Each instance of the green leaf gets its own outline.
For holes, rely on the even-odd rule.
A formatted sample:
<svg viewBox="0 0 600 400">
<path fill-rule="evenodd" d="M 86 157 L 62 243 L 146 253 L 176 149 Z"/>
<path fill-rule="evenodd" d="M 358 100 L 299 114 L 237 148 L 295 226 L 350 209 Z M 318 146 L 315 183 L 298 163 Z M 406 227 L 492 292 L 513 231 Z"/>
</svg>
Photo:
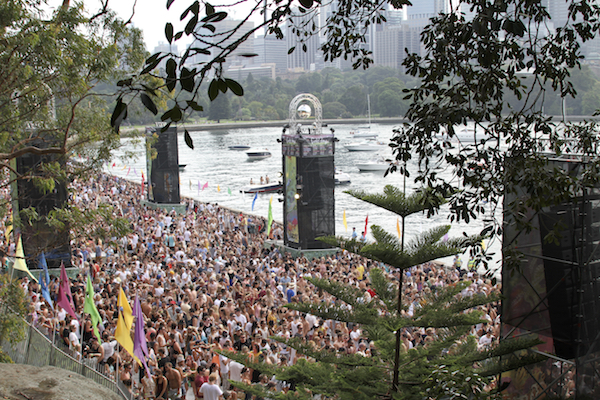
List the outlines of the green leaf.
<svg viewBox="0 0 600 400">
<path fill-rule="evenodd" d="M 188 22 L 184 30 L 186 35 L 189 35 L 194 32 L 194 30 L 198 22 L 198 16 L 193 16 Z"/>
<path fill-rule="evenodd" d="M 187 101 L 188 106 L 192 108 L 195 111 L 203 111 L 203 107 L 196 102 L 191 100 L 187 100 L 186 103 Z"/>
<path fill-rule="evenodd" d="M 141 93 L 140 98 L 144 106 L 151 112 L 155 115 L 156 115 L 158 111 L 156 106 L 153 101 L 147 94 L 143 93 Z"/>
<path fill-rule="evenodd" d="M 177 80 L 176 77 L 176 65 L 177 65 L 174 59 L 170 58 L 171 59 L 167 60 L 166 67 L 167 77 L 165 81 L 166 81 L 167 89 L 170 91 L 174 90 L 176 85 Z"/>
<path fill-rule="evenodd" d="M 288 54 L 290 54 L 294 52 L 295 48 L 295 47 L 296 46 L 292 47 L 288 50 Z"/>
<path fill-rule="evenodd" d="M 165 28 L 165 36 L 167 40 L 170 44 L 172 43 L 174 30 L 173 25 L 170 23 L 166 23 Z"/>
<path fill-rule="evenodd" d="M 172 4 L 173 4 L 174 0 L 167 0 L 166 7 L 168 10 Z"/>
<path fill-rule="evenodd" d="M 187 129 L 185 129 L 184 134 L 184 139 L 186 144 L 189 148 L 193 150 L 194 148 L 193 142 Z"/>
<path fill-rule="evenodd" d="M 205 24 L 200 27 L 203 28 L 210 30 L 213 34 L 216 30 L 216 29 L 214 25 L 210 24 Z"/>
<path fill-rule="evenodd" d="M 226 81 L 227 86 L 232 92 L 238 96 L 243 96 L 244 92 L 243 87 L 237 82 L 231 79 L 227 78 L 225 78 L 225 83 Z"/>
<path fill-rule="evenodd" d="M 218 22 L 223 20 L 227 17 L 228 13 L 223 11 L 219 12 L 217 12 L 206 16 L 200 21 L 202 22 Z"/>
<path fill-rule="evenodd" d="M 147 65 L 140 73 L 142 75 L 146 74 L 150 72 L 155 68 L 156 68 L 160 61 L 165 58 L 165 56 L 159 57 L 161 58 L 156 59 Z"/>
<path fill-rule="evenodd" d="M 224 79 L 219 79 L 218 82 L 218 87 L 221 92 L 226 93 L 228 86 Z"/>
<path fill-rule="evenodd" d="M 215 79 L 213 79 L 209 85 L 208 92 L 209 98 L 212 102 L 218 95 L 219 91 L 219 85 L 217 80 Z"/>
<path fill-rule="evenodd" d="M 161 120 L 164 121 L 170 120 L 172 122 L 176 122 L 180 121 L 183 115 L 181 110 L 177 104 L 174 107 L 167 111 L 161 116 Z"/>
<path fill-rule="evenodd" d="M 195 84 L 194 79 L 194 75 L 191 71 L 184 67 L 183 66 L 180 76 L 180 81 L 182 89 L 191 93 L 194 89 Z"/>
<path fill-rule="evenodd" d="M 256 57 L 259 55 L 255 53 L 240 53 L 238 54 L 237 55 L 237 56 L 250 58 L 252 57 Z"/>
<path fill-rule="evenodd" d="M 122 121 L 126 118 L 127 114 L 127 104 L 124 103 L 121 98 L 119 98 L 111 116 L 111 125 L 116 133 L 118 133 Z"/>
<path fill-rule="evenodd" d="M 180 19 L 181 21 L 185 19 L 189 13 L 190 12 L 191 12 L 196 16 L 198 15 L 199 11 L 199 3 L 200 2 L 196 1 L 191 5 L 181 14 Z"/>
<path fill-rule="evenodd" d="M 121 80 L 117 82 L 117 86 L 121 87 L 124 86 L 130 86 L 132 83 L 132 78 L 128 78 L 128 79 Z"/>
<path fill-rule="evenodd" d="M 205 7 L 206 15 L 210 15 L 215 13 L 215 9 L 214 8 L 211 4 L 207 3 L 205 3 Z"/>
</svg>

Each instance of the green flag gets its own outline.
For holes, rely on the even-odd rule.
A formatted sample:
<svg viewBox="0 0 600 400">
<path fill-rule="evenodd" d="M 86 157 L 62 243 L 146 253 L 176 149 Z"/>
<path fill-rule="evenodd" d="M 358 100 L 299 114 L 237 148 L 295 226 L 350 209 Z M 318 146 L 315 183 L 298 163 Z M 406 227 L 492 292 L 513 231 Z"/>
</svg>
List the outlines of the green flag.
<svg viewBox="0 0 600 400">
<path fill-rule="evenodd" d="M 269 203 L 268 216 L 267 229 L 266 234 L 267 238 L 269 237 L 273 220 L 272 209 L 272 204 L 273 196 L 271 196 Z"/>
<path fill-rule="evenodd" d="M 101 342 L 100 333 L 99 335 L 98 326 L 102 320 L 100 315 L 95 305 L 94 300 L 94 292 L 91 281 L 88 275 L 85 297 L 84 308 L 84 313 L 89 314 L 91 319 L 93 330 L 100 343 Z"/>
<path fill-rule="evenodd" d="M 228 188 L 228 193 L 231 197 L 232 193 L 231 190 L 232 189 Z"/>
</svg>

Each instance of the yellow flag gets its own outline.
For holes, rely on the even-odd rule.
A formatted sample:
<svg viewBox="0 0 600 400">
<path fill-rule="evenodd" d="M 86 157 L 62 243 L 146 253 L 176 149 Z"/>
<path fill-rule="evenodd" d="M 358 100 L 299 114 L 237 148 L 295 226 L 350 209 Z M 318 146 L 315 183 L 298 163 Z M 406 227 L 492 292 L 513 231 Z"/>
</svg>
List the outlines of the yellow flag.
<svg viewBox="0 0 600 400">
<path fill-rule="evenodd" d="M 127 330 L 130 330 L 132 326 L 133 320 L 132 310 L 127 300 L 126 295 L 121 286 L 118 298 L 118 303 L 119 311 L 121 311 L 123 315 L 124 320 Z"/>
<path fill-rule="evenodd" d="M 13 230 L 13 224 L 12 213 L 9 214 L 9 219 L 10 223 L 6 228 L 5 234 L 5 238 L 7 243 L 9 242 L 9 238 L 10 234 Z"/>
<path fill-rule="evenodd" d="M 482 238 L 481 245 L 482 250 L 486 250 L 486 245 L 483 239 Z"/>
<path fill-rule="evenodd" d="M 16 249 L 15 260 L 13 265 L 13 269 L 19 270 L 28 273 L 31 278 L 37 282 L 39 281 L 31 274 L 28 268 L 26 263 L 23 249 L 21 237 L 19 237 L 17 242 Z"/>
<path fill-rule="evenodd" d="M 344 209 L 343 214 L 343 224 L 345 228 L 346 232 L 348 229 L 348 228 L 346 216 L 346 212 Z"/>
<path fill-rule="evenodd" d="M 217 191 L 220 192 L 221 191 L 220 186 L 221 185 L 217 185 Z"/>
<path fill-rule="evenodd" d="M 134 346 L 133 341 L 130 334 L 130 330 L 126 326 L 126 324 L 123 318 L 123 313 L 119 312 L 118 317 L 117 324 L 115 332 L 115 338 L 120 345 L 140 364 L 140 360 L 134 354 Z"/>
<path fill-rule="evenodd" d="M 397 232 L 400 239 L 401 237 L 401 233 L 399 221 L 399 218 L 397 218 L 397 225 L 396 223 Z"/>
</svg>

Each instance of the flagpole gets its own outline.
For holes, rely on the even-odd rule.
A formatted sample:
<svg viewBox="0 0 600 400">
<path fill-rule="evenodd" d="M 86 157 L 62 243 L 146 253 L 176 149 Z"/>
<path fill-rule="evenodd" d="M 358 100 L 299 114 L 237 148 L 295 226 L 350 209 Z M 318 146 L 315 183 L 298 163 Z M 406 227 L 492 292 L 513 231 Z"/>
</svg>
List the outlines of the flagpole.
<svg viewBox="0 0 600 400">
<path fill-rule="evenodd" d="M 85 315 L 86 314 L 82 313 L 80 319 L 80 343 L 81 347 L 80 356 L 80 362 L 82 362 L 83 356 L 83 340 L 84 334 L 83 336 L 84 330 L 84 319 Z"/>
</svg>

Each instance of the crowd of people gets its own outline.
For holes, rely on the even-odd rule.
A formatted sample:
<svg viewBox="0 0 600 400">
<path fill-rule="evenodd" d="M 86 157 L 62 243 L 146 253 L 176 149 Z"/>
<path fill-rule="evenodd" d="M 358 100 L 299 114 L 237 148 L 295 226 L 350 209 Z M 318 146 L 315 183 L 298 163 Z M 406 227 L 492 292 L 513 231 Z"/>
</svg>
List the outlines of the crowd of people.
<svg viewBox="0 0 600 400">
<path fill-rule="evenodd" d="M 329 256 L 312 259 L 302 256 L 294 258 L 272 246 L 265 246 L 265 219 L 187 199 L 187 210 L 183 215 L 167 210 L 149 208 L 140 203 L 139 185 L 108 175 L 101 175 L 90 180 L 73 182 L 71 202 L 83 209 L 104 203 L 114 205 L 115 216 L 128 218 L 131 225 L 130 234 L 103 242 L 74 237 L 71 243 L 73 266 L 80 270 L 70 282 L 77 318 L 73 318 L 58 306 L 54 311 L 41 295 L 39 286 L 23 277 L 22 284 L 31 302 L 33 322 L 43 331 L 101 372 L 119 380 L 141 399 L 163 399 L 189 398 L 213 400 L 223 396 L 231 398 L 250 398 L 231 385 L 230 381 L 261 383 L 271 390 L 287 390 L 286 384 L 221 355 L 215 350 L 227 350 L 246 354 L 250 360 L 286 366 L 305 356 L 269 338 L 274 335 L 285 338 L 300 337 L 311 342 L 314 348 L 369 357 L 374 346 L 362 333 L 360 326 L 328 320 L 323 321 L 313 315 L 296 312 L 282 306 L 291 302 L 319 302 L 333 300 L 329 294 L 314 290 L 305 278 L 309 276 L 333 280 L 363 289 L 366 296 L 376 296 L 368 286 L 369 269 L 374 265 L 370 260 L 342 251 Z M 437 287 L 453 284 L 461 280 L 473 281 L 463 294 L 489 293 L 500 289 L 481 276 L 460 266 L 429 263 L 404 271 L 404 301 L 410 316 L 423 298 Z M 149 351 L 147 362 L 149 371 L 144 371 L 114 339 L 118 312 L 117 299 L 121 287 L 131 301 L 136 295 L 140 299 Z M 497 308 L 491 305 L 482 308 L 487 322 L 474 327 L 472 332 L 482 347 L 490 345 L 499 337 L 499 317 Z M 100 329 L 101 341 L 95 336 L 90 317 L 83 312 L 87 275 L 92 277 L 96 306 L 102 318 Z M 406 328 L 402 335 L 402 350 L 425 345 L 436 338 L 433 331 Z M 390 279 L 398 279 L 399 271 L 384 265 L 378 265 Z M 50 296 L 57 297 L 59 280 L 53 278 L 49 286 Z M 276 225 L 271 234 L 276 238 L 282 238 L 283 229 Z"/>
</svg>

